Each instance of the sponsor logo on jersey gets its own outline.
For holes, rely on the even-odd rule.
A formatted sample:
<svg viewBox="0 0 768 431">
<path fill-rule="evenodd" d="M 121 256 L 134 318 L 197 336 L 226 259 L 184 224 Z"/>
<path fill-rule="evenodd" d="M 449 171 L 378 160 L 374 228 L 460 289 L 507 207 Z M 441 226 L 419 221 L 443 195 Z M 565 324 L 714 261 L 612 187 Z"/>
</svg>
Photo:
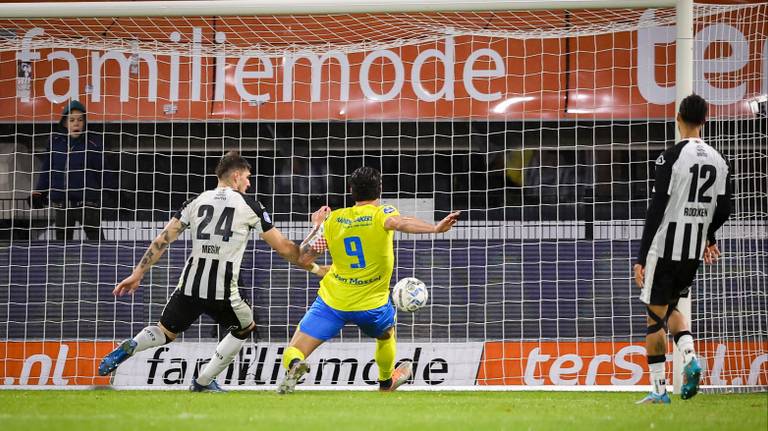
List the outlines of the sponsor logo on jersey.
<svg viewBox="0 0 768 431">
<path fill-rule="evenodd" d="M 263 212 L 262 218 L 268 223 L 272 223 L 272 221 L 269 214 L 265 209 Z"/>
<path fill-rule="evenodd" d="M 660 166 L 665 164 L 665 160 L 663 154 L 657 158 L 655 163 Z"/>
<path fill-rule="evenodd" d="M 395 208 L 390 206 L 385 206 L 387 207 L 384 207 L 383 211 L 385 214 L 389 214 L 395 211 Z"/>
</svg>

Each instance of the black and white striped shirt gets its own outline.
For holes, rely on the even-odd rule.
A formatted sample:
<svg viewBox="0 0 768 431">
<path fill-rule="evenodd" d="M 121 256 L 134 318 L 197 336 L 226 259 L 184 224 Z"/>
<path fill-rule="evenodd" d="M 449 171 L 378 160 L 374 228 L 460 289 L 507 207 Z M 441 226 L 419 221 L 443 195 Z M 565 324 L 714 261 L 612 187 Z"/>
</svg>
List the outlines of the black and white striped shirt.
<svg viewBox="0 0 768 431">
<path fill-rule="evenodd" d="M 185 202 L 180 210 L 172 216 L 188 226 L 192 239 L 192 252 L 185 266 L 177 287 L 184 295 L 206 299 L 229 300 L 239 298 L 237 282 L 244 251 L 253 229 L 258 233 L 265 232 L 273 228 L 272 221 L 265 207 L 253 198 L 242 194 L 228 187 L 221 187 L 205 192 Z"/>
<path fill-rule="evenodd" d="M 654 194 L 649 207 L 637 262 L 644 266 L 647 260 L 664 259 L 678 261 L 700 259 L 708 240 L 711 244 L 716 242 L 715 233 L 728 218 L 731 208 L 731 200 L 730 172 L 728 164 L 716 150 L 697 137 L 681 141 L 666 151 L 656 160 Z"/>
</svg>

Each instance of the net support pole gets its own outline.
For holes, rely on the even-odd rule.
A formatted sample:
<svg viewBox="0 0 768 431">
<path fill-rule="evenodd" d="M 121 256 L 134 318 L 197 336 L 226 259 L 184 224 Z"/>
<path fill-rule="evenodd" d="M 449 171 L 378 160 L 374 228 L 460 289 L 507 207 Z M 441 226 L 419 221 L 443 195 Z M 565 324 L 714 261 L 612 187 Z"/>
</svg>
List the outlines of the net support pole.
<svg viewBox="0 0 768 431">
<path fill-rule="evenodd" d="M 693 93 L 694 42 L 693 15 L 693 0 L 677 0 L 676 9 L 677 22 L 676 27 L 676 95 L 675 115 L 683 98 Z M 672 380 L 674 393 L 679 393 L 683 380 L 683 355 L 673 343 L 673 373 Z M 688 297 L 680 299 L 677 308 L 690 326 L 691 306 L 691 292 Z M 675 137 L 676 143 L 681 138 L 679 130 L 675 126 Z"/>
</svg>

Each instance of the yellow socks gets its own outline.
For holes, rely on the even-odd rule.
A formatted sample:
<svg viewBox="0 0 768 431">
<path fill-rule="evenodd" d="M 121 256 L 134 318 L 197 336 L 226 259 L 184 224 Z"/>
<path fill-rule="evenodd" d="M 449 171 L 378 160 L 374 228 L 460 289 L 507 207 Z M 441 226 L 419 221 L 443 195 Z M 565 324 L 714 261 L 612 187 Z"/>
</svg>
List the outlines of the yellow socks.
<svg viewBox="0 0 768 431">
<path fill-rule="evenodd" d="M 290 369 L 290 365 L 294 359 L 302 360 L 306 359 L 305 358 L 304 354 L 298 349 L 294 347 L 287 347 L 283 353 L 282 364 L 286 370 Z"/>
<path fill-rule="evenodd" d="M 376 340 L 375 360 L 379 369 L 379 380 L 384 381 L 390 378 L 394 370 L 396 351 L 396 341 L 394 335 L 386 340 Z M 287 347 L 283 353 L 282 364 L 287 371 L 290 367 L 290 364 L 296 359 L 301 360 L 305 360 L 305 356 L 297 347 Z"/>
<path fill-rule="evenodd" d="M 388 340 L 376 340 L 375 360 L 379 369 L 379 380 L 384 381 L 390 379 L 394 370 L 396 351 L 396 343 L 394 333 Z"/>
</svg>

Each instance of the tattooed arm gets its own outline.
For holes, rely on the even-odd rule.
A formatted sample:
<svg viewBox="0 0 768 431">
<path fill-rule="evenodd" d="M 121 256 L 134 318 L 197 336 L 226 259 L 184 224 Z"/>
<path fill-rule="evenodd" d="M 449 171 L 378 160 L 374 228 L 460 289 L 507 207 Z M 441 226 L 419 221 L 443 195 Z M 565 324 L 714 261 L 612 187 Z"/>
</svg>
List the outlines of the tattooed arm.
<svg viewBox="0 0 768 431">
<path fill-rule="evenodd" d="M 119 283 L 113 291 L 114 296 L 121 296 L 127 293 L 133 294 L 139 287 L 140 282 L 144 275 L 149 269 L 153 265 L 158 261 L 167 249 L 170 244 L 178 238 L 187 226 L 176 218 L 172 218 L 161 233 L 155 238 L 140 261 L 135 267 L 131 275 Z"/>
</svg>

